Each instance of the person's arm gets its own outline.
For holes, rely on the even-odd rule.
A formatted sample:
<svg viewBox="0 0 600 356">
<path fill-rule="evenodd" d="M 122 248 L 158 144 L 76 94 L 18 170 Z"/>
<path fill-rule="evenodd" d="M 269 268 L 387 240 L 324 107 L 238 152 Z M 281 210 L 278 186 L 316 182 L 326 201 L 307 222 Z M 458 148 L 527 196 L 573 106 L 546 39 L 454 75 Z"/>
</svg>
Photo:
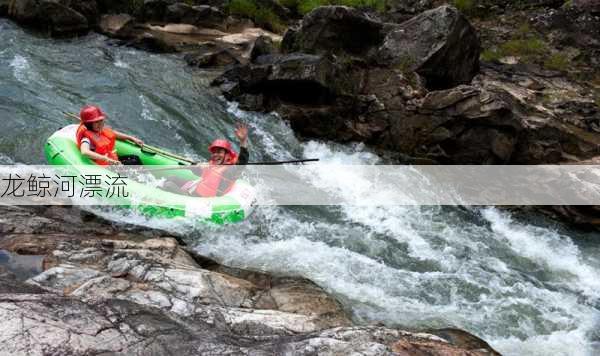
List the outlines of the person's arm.
<svg viewBox="0 0 600 356">
<path fill-rule="evenodd" d="M 137 145 L 141 147 L 143 147 L 144 143 L 142 140 L 136 137 L 119 132 L 120 131 L 113 130 L 113 131 L 115 134 L 117 139 L 122 140 L 128 140 L 133 142 Z"/>
<path fill-rule="evenodd" d="M 249 156 L 249 152 L 247 146 L 248 128 L 245 124 L 241 123 L 236 126 L 235 135 L 238 139 L 240 144 L 240 150 L 238 158 L 237 165 L 244 165 L 248 163 Z"/>
<path fill-rule="evenodd" d="M 88 157 L 94 160 L 103 160 L 109 163 L 109 164 L 118 165 L 122 163 L 117 160 L 114 160 L 106 156 L 97 153 L 91 150 L 88 142 L 82 142 L 80 147 L 80 151 L 83 155 Z"/>
<path fill-rule="evenodd" d="M 241 145 L 239 154 L 238 156 L 237 165 L 245 165 L 248 163 L 249 159 L 249 152 L 247 148 L 242 146 Z"/>
</svg>

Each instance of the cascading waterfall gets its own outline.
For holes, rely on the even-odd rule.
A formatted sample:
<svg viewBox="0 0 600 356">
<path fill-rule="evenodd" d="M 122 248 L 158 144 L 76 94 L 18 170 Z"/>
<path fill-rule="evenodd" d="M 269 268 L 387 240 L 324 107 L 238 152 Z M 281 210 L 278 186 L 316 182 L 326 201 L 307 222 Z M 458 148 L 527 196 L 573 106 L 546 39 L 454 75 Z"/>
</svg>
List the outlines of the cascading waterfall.
<svg viewBox="0 0 600 356">
<path fill-rule="evenodd" d="M 600 353 L 600 240 L 597 233 L 582 234 L 544 221 L 527 222 L 495 208 L 476 208 L 408 206 L 348 206 L 259 207 L 251 219 L 235 226 L 215 227 L 183 222 L 149 220 L 133 215 L 123 216 L 121 211 L 98 211 L 111 219 L 149 225 L 182 233 L 199 252 L 232 266 L 309 278 L 336 296 L 359 323 L 383 322 L 387 325 L 420 328 L 455 326 L 479 335 L 501 352 L 510 355 L 590 355 Z M 5 20 L 0 20 L 0 118 L 0 163 L 43 164 L 43 142 L 55 130 L 71 122 L 60 113 L 64 110 L 75 111 L 85 103 L 98 103 L 109 115 L 109 125 L 136 135 L 148 142 L 196 159 L 206 157 L 206 145 L 213 137 L 222 136 L 233 138 L 232 129 L 236 120 L 247 121 L 251 129 L 251 155 L 254 160 L 318 157 L 324 162 L 361 165 L 382 163 L 378 157 L 360 145 L 342 145 L 312 141 L 299 143 L 287 125 L 275 116 L 244 112 L 217 97 L 208 86 L 209 74 L 190 71 L 177 56 L 151 54 L 124 47 L 110 46 L 106 38 L 96 35 L 65 41 L 39 38 L 27 33 Z M 349 198 L 366 194 L 386 194 L 385 187 L 372 187 L 359 170 L 349 167 L 343 174 L 313 173 L 313 182 Z"/>
</svg>

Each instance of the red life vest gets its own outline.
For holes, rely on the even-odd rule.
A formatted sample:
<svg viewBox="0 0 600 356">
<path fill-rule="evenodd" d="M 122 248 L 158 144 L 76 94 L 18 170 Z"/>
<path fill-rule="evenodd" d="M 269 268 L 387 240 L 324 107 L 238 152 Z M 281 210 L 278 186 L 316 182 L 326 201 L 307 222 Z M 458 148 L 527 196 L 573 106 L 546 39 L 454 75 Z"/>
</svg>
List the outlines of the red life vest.
<svg viewBox="0 0 600 356">
<path fill-rule="evenodd" d="M 225 162 L 227 165 L 219 165 L 209 160 L 209 166 L 205 168 L 202 172 L 201 180 L 199 182 L 196 186 L 195 191 L 196 194 L 202 197 L 213 197 L 225 194 L 231 190 L 235 181 L 229 179 L 224 176 L 226 171 L 230 168 L 228 165 L 234 165 L 237 161 L 237 154 L 234 152 L 228 156 L 230 156 Z M 219 190 L 222 181 L 226 181 L 226 188 L 222 191 Z"/>
<path fill-rule="evenodd" d="M 88 138 L 94 148 L 94 152 L 106 156 L 111 159 L 118 160 L 118 157 L 115 150 L 116 134 L 110 128 L 106 127 L 99 133 L 97 133 L 87 129 L 84 125 L 80 125 L 77 131 L 76 137 L 77 141 L 77 146 L 80 148 L 83 138 Z M 94 161 L 99 165 L 109 165 L 105 160 L 98 159 Z"/>
</svg>

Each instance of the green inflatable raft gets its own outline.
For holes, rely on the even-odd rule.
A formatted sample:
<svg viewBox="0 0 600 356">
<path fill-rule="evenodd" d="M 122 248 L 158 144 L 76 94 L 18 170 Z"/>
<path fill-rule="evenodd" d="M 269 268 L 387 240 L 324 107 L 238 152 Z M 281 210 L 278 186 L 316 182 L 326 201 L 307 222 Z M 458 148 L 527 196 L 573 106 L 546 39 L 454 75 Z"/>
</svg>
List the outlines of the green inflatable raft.
<svg viewBox="0 0 600 356">
<path fill-rule="evenodd" d="M 254 188 L 244 180 L 238 179 L 230 191 L 223 196 L 210 198 L 187 196 L 165 191 L 156 186 L 142 183 L 130 178 L 125 178 L 120 180 L 124 185 L 128 196 L 108 194 L 109 186 L 102 186 L 104 194 L 100 193 L 100 203 L 124 207 L 138 211 L 144 215 L 152 217 L 173 218 L 182 217 L 220 224 L 244 221 L 254 209 L 255 193 Z M 93 161 L 81 154 L 76 144 L 76 132 L 79 125 L 69 125 L 57 131 L 49 137 L 45 145 L 45 154 L 48 164 L 55 166 L 60 166 L 61 171 L 80 176 L 95 174 L 103 176 L 115 176 L 114 172 L 104 167 L 96 165 Z M 173 166 L 188 165 L 188 162 L 182 161 L 160 152 L 142 148 L 129 142 L 117 140 L 116 149 L 119 156 L 132 155 L 139 157 L 143 166 L 147 166 L 153 177 L 158 179 L 169 176 L 176 176 L 192 180 L 200 179 L 192 171 L 185 169 L 176 169 L 170 170 L 166 167 L 152 172 L 151 169 L 162 166 Z"/>
</svg>

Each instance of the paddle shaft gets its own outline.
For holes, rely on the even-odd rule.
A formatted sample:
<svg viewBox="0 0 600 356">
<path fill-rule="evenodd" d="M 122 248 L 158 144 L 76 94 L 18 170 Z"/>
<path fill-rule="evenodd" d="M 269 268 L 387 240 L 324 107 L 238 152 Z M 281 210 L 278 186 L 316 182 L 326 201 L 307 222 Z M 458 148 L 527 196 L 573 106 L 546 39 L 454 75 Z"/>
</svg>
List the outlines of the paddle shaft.
<svg viewBox="0 0 600 356">
<path fill-rule="evenodd" d="M 243 165 L 279 165 L 284 164 L 297 163 L 312 162 L 319 161 L 319 159 L 302 159 L 300 160 L 276 161 L 254 162 L 249 162 Z M 145 170 L 148 171 L 155 172 L 160 171 L 178 170 L 183 169 L 190 169 L 193 167 L 187 166 L 176 166 L 172 167 L 150 168 Z M 195 162 L 195 164 L 202 163 L 200 162 Z M 226 165 L 233 165 L 231 164 L 223 164 Z"/>
</svg>

